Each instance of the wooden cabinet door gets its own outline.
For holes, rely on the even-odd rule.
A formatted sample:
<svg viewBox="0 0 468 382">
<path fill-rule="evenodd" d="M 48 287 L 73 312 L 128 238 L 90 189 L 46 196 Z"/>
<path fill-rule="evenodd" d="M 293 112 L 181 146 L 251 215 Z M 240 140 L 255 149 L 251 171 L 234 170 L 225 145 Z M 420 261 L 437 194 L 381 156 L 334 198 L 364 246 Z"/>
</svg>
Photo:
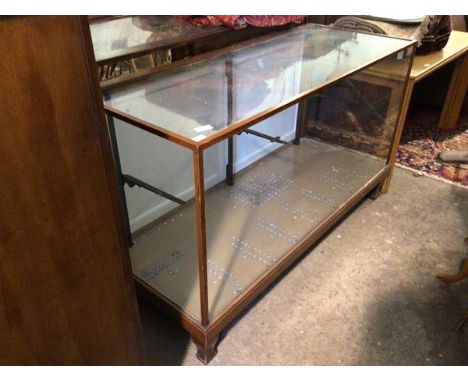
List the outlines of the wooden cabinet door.
<svg viewBox="0 0 468 382">
<path fill-rule="evenodd" d="M 113 160 L 100 97 L 87 18 L 62 16 L 32 17 L 0 17 L 0 287 L 0 364 L 84 365 L 141 364 L 144 360 L 141 332 L 127 248 L 123 231 Z"/>
</svg>

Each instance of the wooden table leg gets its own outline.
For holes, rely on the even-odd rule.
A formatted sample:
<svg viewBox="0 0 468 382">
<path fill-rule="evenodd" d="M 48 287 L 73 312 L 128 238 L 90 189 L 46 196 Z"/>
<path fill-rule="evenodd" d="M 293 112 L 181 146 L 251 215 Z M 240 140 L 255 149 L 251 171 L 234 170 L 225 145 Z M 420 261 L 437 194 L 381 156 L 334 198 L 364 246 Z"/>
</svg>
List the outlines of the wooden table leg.
<svg viewBox="0 0 468 382">
<path fill-rule="evenodd" d="M 468 259 L 466 259 L 463 264 L 458 273 L 454 275 L 437 275 L 436 277 L 440 280 L 446 283 L 453 283 L 461 280 L 468 276 Z M 467 244 L 468 246 L 468 238 L 467 236 L 464 240 L 465 244 Z"/>
<path fill-rule="evenodd" d="M 384 193 L 388 192 L 389 187 L 398 148 L 401 138 L 406 119 L 407 114 L 412 95 L 413 90 L 414 86 L 414 80 L 410 78 L 405 92 L 403 98 L 402 108 L 394 134 L 393 143 L 391 147 L 387 162 L 391 167 L 391 172 L 385 179 L 382 183 L 381 192 Z"/>
<path fill-rule="evenodd" d="M 196 356 L 202 363 L 206 365 L 214 358 L 217 353 L 217 345 L 219 338 L 219 334 L 212 336 L 206 336 L 201 340 L 192 335 L 192 340 L 197 347 L 197 351 Z"/>
<path fill-rule="evenodd" d="M 468 259 L 465 259 L 463 265 L 457 274 L 453 275 L 435 275 L 438 279 L 446 283 L 454 283 L 459 281 L 467 277 L 468 277 Z M 468 308 L 459 318 L 456 322 L 454 326 L 454 331 L 460 331 L 464 325 L 468 320 Z M 468 244 L 468 236 L 464 240 L 465 244 Z"/>
<path fill-rule="evenodd" d="M 444 103 L 441 115 L 438 124 L 438 128 L 447 130 L 451 130 L 455 128 L 457 123 L 467 89 L 468 81 L 468 54 L 466 54 L 457 60 L 446 97 Z"/>
<path fill-rule="evenodd" d="M 468 260 L 465 260 L 459 272 L 453 275 L 437 275 L 436 277 L 440 280 L 446 283 L 454 283 L 459 281 L 467 277 L 468 277 Z"/>
</svg>

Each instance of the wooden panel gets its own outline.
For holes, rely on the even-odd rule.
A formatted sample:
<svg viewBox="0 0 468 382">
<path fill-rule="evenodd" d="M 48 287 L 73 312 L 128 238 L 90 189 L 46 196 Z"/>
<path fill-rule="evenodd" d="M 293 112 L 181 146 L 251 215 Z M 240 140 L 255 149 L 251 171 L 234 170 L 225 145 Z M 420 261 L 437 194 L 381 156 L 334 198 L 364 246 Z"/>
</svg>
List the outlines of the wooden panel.
<svg viewBox="0 0 468 382">
<path fill-rule="evenodd" d="M 0 17 L 0 40 L 2 87 L 0 94 L 0 185 L 0 364 L 139 364 L 144 361 L 139 320 L 123 230 L 111 152 L 100 98 L 86 17 Z"/>
</svg>

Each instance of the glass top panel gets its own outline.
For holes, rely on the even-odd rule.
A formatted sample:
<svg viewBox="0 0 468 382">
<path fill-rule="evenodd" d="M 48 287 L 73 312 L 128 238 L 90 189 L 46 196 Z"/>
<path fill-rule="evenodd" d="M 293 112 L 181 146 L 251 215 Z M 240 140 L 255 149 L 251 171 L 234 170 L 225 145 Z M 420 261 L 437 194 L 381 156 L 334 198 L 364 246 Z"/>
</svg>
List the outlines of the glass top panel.
<svg viewBox="0 0 468 382">
<path fill-rule="evenodd" d="M 172 16 L 129 16 L 109 20 L 95 21 L 90 24 L 90 29 L 96 60 L 97 62 L 111 58 L 115 58 L 134 50 L 143 49 L 147 46 L 162 43 L 165 41 L 172 41 L 176 38 L 188 38 L 192 39 L 207 33 L 206 29 L 200 28 L 182 20 L 177 19 Z"/>
<path fill-rule="evenodd" d="M 410 46 L 410 41 L 329 28 L 311 25 L 293 29 L 279 36 L 257 42 L 202 61 L 154 74 L 146 79 L 111 89 L 105 104 L 127 114 L 198 142 L 232 125 L 272 109 L 283 103 L 292 101 L 302 93 L 322 86 L 386 56 Z M 401 53 L 401 57 L 410 54 L 409 50 Z"/>
</svg>

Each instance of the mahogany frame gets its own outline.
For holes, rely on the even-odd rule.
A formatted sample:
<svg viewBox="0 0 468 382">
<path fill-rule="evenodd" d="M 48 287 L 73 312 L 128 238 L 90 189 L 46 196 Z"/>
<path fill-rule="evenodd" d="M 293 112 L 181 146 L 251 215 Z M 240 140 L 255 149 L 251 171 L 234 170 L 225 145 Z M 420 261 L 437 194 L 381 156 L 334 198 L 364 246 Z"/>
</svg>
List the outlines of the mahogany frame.
<svg viewBox="0 0 468 382">
<path fill-rule="evenodd" d="M 265 111 L 234 124 L 199 142 L 194 141 L 156 125 L 131 116 L 106 105 L 105 110 L 108 116 L 119 119 L 167 140 L 192 150 L 193 154 L 193 170 L 195 185 L 197 252 L 199 272 L 201 319 L 197 318 L 170 300 L 137 276 L 134 277 L 138 291 L 143 298 L 150 299 L 177 321 L 183 329 L 189 332 L 198 349 L 197 356 L 206 365 L 216 354 L 216 345 L 221 331 L 247 306 L 303 254 L 309 248 L 367 195 L 374 191 L 378 194 L 382 185 L 391 175 L 392 170 L 401 134 L 400 128 L 403 106 L 406 102 L 405 97 L 407 90 L 412 63 L 414 58 L 416 41 L 408 40 L 408 44 L 378 59 L 349 71 L 338 78 L 307 90 Z M 400 102 L 393 135 L 385 167 L 353 194 L 329 216 L 324 220 L 276 263 L 259 277 L 228 305 L 218 317 L 210 322 L 208 308 L 207 262 L 206 245 L 205 202 L 203 155 L 205 149 L 223 140 L 228 139 L 244 131 L 249 127 L 266 119 L 295 104 L 299 104 L 303 109 L 307 100 L 315 94 L 334 85 L 335 83 L 410 47 L 412 51 Z M 264 36 L 211 52 L 174 64 L 170 68 L 164 67 L 156 68 L 143 73 L 107 81 L 101 84 L 101 90 L 105 93 L 109 89 L 141 80 L 161 71 L 203 60 L 252 43 L 272 37 Z M 297 129 L 305 122 L 305 118 L 299 118 Z M 294 142 L 300 140 L 300 134 L 297 133 Z M 388 35 L 381 38 L 393 38 Z"/>
</svg>

